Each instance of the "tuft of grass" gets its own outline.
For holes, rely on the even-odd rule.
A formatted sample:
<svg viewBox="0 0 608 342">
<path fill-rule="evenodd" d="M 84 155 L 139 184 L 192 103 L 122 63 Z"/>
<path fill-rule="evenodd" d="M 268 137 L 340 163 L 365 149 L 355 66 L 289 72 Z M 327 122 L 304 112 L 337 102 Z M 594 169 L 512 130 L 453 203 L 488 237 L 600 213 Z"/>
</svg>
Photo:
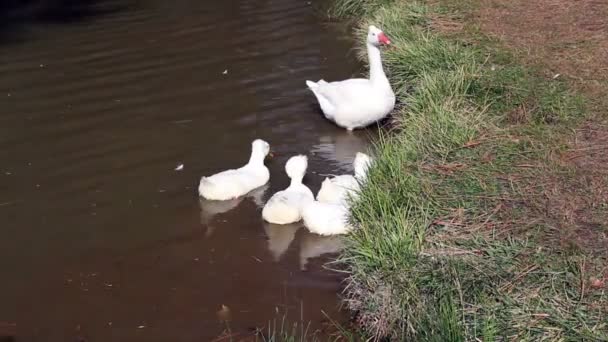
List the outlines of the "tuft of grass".
<svg viewBox="0 0 608 342">
<path fill-rule="evenodd" d="M 352 342 L 366 340 L 363 335 L 351 331 L 324 313 L 329 322 L 329 326 L 322 330 L 311 329 L 311 322 L 304 321 L 301 306 L 299 320 L 295 321 L 289 318 L 286 310 L 281 316 L 278 307 L 276 310 L 277 314 L 275 318 L 269 321 L 265 327 L 261 327 L 250 333 L 244 334 L 232 333 L 228 322 L 226 322 L 227 326 L 223 334 L 216 338 L 213 342 L 228 341 L 245 341 L 270 342 Z"/>
<path fill-rule="evenodd" d="M 350 273 L 344 293 L 345 305 L 356 313 L 356 321 L 366 333 L 378 339 L 434 341 L 511 340 L 608 340 L 608 300 L 601 290 L 590 290 L 585 275 L 601 273 L 601 261 L 588 259 L 584 251 L 566 251 L 551 243 L 554 227 L 531 216 L 524 204 L 526 193 L 534 190 L 524 179 L 532 179 L 544 169 L 535 165 L 551 163 L 547 156 L 556 146 L 554 138 L 585 116 L 582 98 L 569 91 L 567 85 L 557 80 L 544 78 L 537 72 L 518 65 L 513 57 L 492 45 L 476 44 L 437 32 L 433 19 L 446 14 L 446 6 L 438 7 L 419 2 L 337 0 L 333 14 L 361 16 L 362 20 L 356 33 L 362 39 L 370 23 L 380 27 L 390 36 L 394 46 L 383 53 L 384 64 L 402 107 L 394 113 L 394 130 L 382 134 L 373 147 L 376 157 L 359 197 L 352 205 L 351 220 L 359 228 L 348 236 L 347 246 L 339 260 Z M 366 58 L 361 46 L 360 58 Z"/>
</svg>

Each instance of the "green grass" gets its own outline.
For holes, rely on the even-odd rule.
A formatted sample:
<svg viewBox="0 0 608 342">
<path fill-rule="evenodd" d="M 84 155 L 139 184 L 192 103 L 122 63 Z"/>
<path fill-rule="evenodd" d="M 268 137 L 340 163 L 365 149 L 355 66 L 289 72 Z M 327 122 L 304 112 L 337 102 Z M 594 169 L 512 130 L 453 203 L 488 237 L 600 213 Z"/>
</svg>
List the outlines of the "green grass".
<svg viewBox="0 0 608 342">
<path fill-rule="evenodd" d="M 449 13 L 445 8 L 418 2 L 337 0 L 333 15 L 353 15 L 363 19 L 356 34 L 363 38 L 368 24 L 374 23 L 388 34 L 395 47 L 383 52 L 384 65 L 402 106 L 395 115 L 395 127 L 390 133 L 383 133 L 374 146 L 376 160 L 358 200 L 352 205 L 352 219 L 359 228 L 348 236 L 348 246 L 339 260 L 350 274 L 344 294 L 346 306 L 357 314 L 356 322 L 369 335 L 397 340 L 441 341 L 560 340 L 608 340 L 608 301 L 603 291 L 584 290 L 585 272 L 599 271 L 597 262 L 586 258 L 585 251 L 565 251 L 552 244 L 552 228 L 543 222 L 535 223 L 523 201 L 535 177 L 547 168 L 521 168 L 518 164 L 548 163 L 547 154 L 558 147 L 555 139 L 585 116 L 582 98 L 570 92 L 566 84 L 556 80 L 543 78 L 535 71 L 519 65 L 513 57 L 489 43 L 471 43 L 456 37 L 448 37 L 434 29 L 434 20 Z"/>
</svg>

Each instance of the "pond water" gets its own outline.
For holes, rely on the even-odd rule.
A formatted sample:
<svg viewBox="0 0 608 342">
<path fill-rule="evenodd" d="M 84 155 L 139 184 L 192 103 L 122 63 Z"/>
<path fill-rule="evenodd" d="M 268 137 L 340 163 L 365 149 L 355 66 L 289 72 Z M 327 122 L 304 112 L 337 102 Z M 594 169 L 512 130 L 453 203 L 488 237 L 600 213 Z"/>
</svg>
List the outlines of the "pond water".
<svg viewBox="0 0 608 342">
<path fill-rule="evenodd" d="M 286 314 L 288 319 L 309 322 L 311 330 L 323 329 L 328 316 L 339 321 L 345 318 L 339 310 L 340 275 L 322 267 L 343 246 L 340 238 L 313 236 L 297 225 L 283 227 L 263 223 L 260 207 L 273 193 L 289 185 L 283 166 L 290 156 L 301 153 L 309 155 L 309 172 L 305 181 L 316 194 L 324 174 L 352 172 L 354 154 L 366 149 L 371 130 L 349 133 L 324 119 L 312 94 L 305 88 L 305 79 L 342 79 L 360 73 L 345 27 L 323 22 L 319 1 L 289 0 L 163 1 L 101 1 L 30 1 L 6 5 L 0 38 L 0 336 L 12 336 L 17 341 L 210 341 L 226 328 L 216 314 L 224 304 L 230 311 L 230 331 L 244 334 Z M 197 189 L 199 177 L 244 164 L 249 157 L 251 141 L 257 137 L 267 140 L 278 156 L 267 162 L 272 175 L 269 185 L 244 198 L 221 203 L 198 200 Z"/>
</svg>

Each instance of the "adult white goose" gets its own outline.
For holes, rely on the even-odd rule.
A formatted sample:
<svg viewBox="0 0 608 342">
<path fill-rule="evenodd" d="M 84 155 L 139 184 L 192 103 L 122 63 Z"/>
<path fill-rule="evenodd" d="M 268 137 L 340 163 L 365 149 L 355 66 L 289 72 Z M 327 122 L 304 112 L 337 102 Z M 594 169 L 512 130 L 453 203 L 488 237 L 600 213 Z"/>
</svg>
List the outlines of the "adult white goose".
<svg viewBox="0 0 608 342">
<path fill-rule="evenodd" d="M 314 201 L 314 196 L 312 192 L 302 181 L 307 169 L 307 157 L 303 155 L 299 155 L 290 158 L 285 165 L 285 170 L 291 181 L 289 187 L 274 194 L 265 205 L 262 211 L 262 218 L 268 222 L 278 224 L 287 224 L 296 222 L 301 220 L 301 213 L 304 206 L 308 203 Z"/>
<path fill-rule="evenodd" d="M 372 160 L 366 153 L 357 152 L 353 165 L 354 169 L 354 175 L 341 175 L 331 178 L 327 178 L 323 181 L 322 186 L 317 195 L 317 200 L 321 202 L 340 204 L 345 204 L 349 196 L 355 196 L 359 190 L 361 182 L 365 180 L 368 168 L 372 161 Z"/>
<path fill-rule="evenodd" d="M 358 78 L 326 83 L 322 78 L 319 82 L 306 81 L 307 85 L 314 94 L 326 118 L 334 122 L 339 126 L 351 131 L 356 128 L 361 128 L 369 125 L 385 117 L 393 110 L 395 103 L 395 96 L 390 84 L 383 70 L 379 46 L 391 44 L 389 38 L 379 29 L 373 25 L 369 27 L 367 38 L 367 49 L 369 61 L 369 79 Z"/>
<path fill-rule="evenodd" d="M 264 164 L 264 160 L 271 150 L 269 145 L 265 140 L 257 139 L 252 142 L 252 152 L 248 163 L 240 168 L 223 171 L 208 177 L 202 177 L 198 188 L 200 196 L 210 200 L 227 200 L 236 198 L 244 195 L 253 190 L 266 184 L 270 177 L 268 168 Z"/>
</svg>

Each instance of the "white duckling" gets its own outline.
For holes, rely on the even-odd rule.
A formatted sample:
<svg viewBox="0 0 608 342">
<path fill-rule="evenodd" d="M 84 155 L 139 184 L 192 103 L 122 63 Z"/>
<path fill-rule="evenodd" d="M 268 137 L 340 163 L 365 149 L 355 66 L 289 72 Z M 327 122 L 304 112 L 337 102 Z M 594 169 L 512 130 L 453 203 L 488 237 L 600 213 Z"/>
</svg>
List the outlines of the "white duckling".
<svg viewBox="0 0 608 342">
<path fill-rule="evenodd" d="M 343 204 L 330 203 L 314 201 L 304 207 L 302 214 L 303 221 L 305 226 L 310 232 L 323 236 L 345 234 L 352 230 L 353 228 L 348 219 L 349 217 L 349 208 Z"/>
<path fill-rule="evenodd" d="M 310 189 L 302 183 L 308 164 L 307 157 L 303 155 L 299 155 L 290 158 L 285 165 L 285 170 L 291 181 L 289 187 L 274 194 L 265 205 L 262 211 L 262 216 L 265 221 L 277 224 L 287 224 L 296 222 L 301 220 L 301 213 L 304 206 L 314 200 L 314 195 Z"/>
<path fill-rule="evenodd" d="M 354 197 L 357 193 L 359 191 L 360 185 L 365 179 L 367 175 L 367 170 L 373 160 L 365 153 L 358 152 L 353 163 L 354 171 L 354 175 L 341 175 L 331 178 L 327 178 L 323 181 L 322 186 L 317 195 L 317 200 L 321 202 L 339 204 L 347 203 L 346 202 L 349 196 Z"/>
<path fill-rule="evenodd" d="M 327 178 L 323 181 L 316 200 L 306 205 L 302 212 L 302 216 L 304 224 L 309 231 L 316 234 L 324 236 L 329 235 L 337 235 L 349 233 L 353 228 L 349 221 L 349 207 L 348 196 L 356 195 L 362 181 L 366 179 L 367 171 L 373 159 L 364 153 L 358 152 L 354 162 L 355 175 L 345 175 L 337 176 L 331 179 Z"/>
<path fill-rule="evenodd" d="M 198 188 L 200 196 L 210 200 L 230 200 L 242 196 L 255 189 L 264 185 L 268 182 L 270 177 L 268 168 L 264 164 L 264 160 L 270 152 L 270 146 L 265 140 L 257 139 L 252 142 L 252 152 L 248 163 L 240 168 L 223 171 L 208 177 L 202 177 Z"/>
<path fill-rule="evenodd" d="M 356 128 L 361 128 L 369 125 L 385 117 L 393 110 L 395 103 L 395 95 L 383 69 L 379 47 L 383 45 L 390 45 L 390 40 L 380 29 L 372 25 L 369 28 L 366 43 L 369 61 L 369 79 L 359 78 L 348 79 L 343 81 L 327 82 L 321 79 L 317 82 L 306 81 L 307 86 L 314 94 L 326 118 L 334 122 L 339 126 L 351 131 Z"/>
</svg>

